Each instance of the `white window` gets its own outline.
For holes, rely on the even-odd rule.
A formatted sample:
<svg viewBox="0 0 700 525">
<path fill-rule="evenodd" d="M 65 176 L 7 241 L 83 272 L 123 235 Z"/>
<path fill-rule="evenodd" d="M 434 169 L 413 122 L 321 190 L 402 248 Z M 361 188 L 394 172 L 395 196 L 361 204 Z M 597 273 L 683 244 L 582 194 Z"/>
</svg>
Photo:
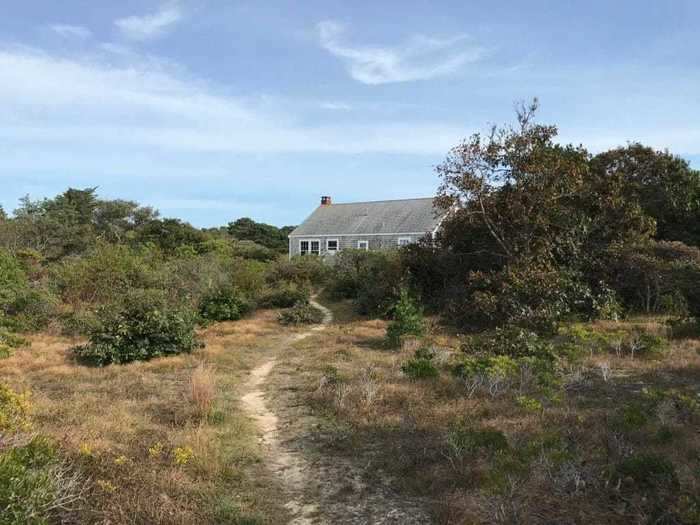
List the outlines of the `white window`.
<svg viewBox="0 0 700 525">
<path fill-rule="evenodd" d="M 357 248 L 360 250 L 369 250 L 369 241 L 365 240 L 360 240 L 358 241 L 357 242 Z"/>
<path fill-rule="evenodd" d="M 327 239 L 326 242 L 326 251 L 331 254 L 332 254 L 336 253 L 339 249 L 339 243 L 338 239 Z"/>
<path fill-rule="evenodd" d="M 399 237 L 398 240 L 398 246 L 405 246 L 411 243 L 412 241 L 413 240 L 409 237 Z"/>
<path fill-rule="evenodd" d="M 299 252 L 301 256 L 309 254 L 314 255 L 320 255 L 320 240 L 299 240 Z"/>
</svg>

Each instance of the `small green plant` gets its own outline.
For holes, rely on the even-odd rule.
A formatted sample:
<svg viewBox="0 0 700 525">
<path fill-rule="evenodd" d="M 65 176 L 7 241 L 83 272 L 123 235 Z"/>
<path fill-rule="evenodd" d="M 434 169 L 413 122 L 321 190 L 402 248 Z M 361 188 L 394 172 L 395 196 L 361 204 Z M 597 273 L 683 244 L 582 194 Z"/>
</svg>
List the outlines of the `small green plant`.
<svg viewBox="0 0 700 525">
<path fill-rule="evenodd" d="M 388 344 L 394 348 L 400 347 L 403 336 L 414 336 L 419 337 L 425 334 L 425 324 L 421 310 L 410 296 L 406 290 L 402 290 L 399 298 L 393 307 L 393 318 L 387 328 L 386 336 Z"/>
<path fill-rule="evenodd" d="M 29 341 L 21 337 L 7 331 L 0 327 L 0 359 L 9 357 L 12 353 L 13 349 L 28 345 Z"/>
<path fill-rule="evenodd" d="M 283 311 L 278 315 L 278 320 L 281 324 L 288 325 L 315 324 L 323 322 L 324 315 L 322 311 L 309 303 L 297 303 L 291 308 Z"/>
<path fill-rule="evenodd" d="M 635 402 L 624 405 L 618 410 L 613 422 L 615 426 L 622 430 L 627 431 L 639 430 L 645 426 L 649 421 L 649 411 L 650 407 L 646 404 L 638 402 Z"/>
<path fill-rule="evenodd" d="M 506 437 L 500 430 L 488 428 L 478 429 L 471 428 L 463 422 L 459 422 L 451 427 L 448 431 L 445 440 L 444 454 L 455 470 L 459 472 L 463 472 L 466 461 L 476 455 L 481 454 L 488 456 L 503 452 L 509 449 L 508 441 Z"/>
<path fill-rule="evenodd" d="M 198 345 L 195 333 L 195 317 L 191 309 L 181 306 L 169 304 L 161 293 L 139 292 L 128 297 L 122 307 L 111 308 L 107 307 L 100 310 L 101 323 L 90 333 L 89 343 L 73 349 L 75 355 L 84 362 L 98 366 L 118 364 L 193 351 Z"/>
<path fill-rule="evenodd" d="M 536 413 L 542 413 L 543 409 L 543 405 L 541 401 L 537 399 L 525 395 L 521 395 L 516 397 L 516 402 L 520 407 L 529 412 Z"/>
<path fill-rule="evenodd" d="M 433 362 L 434 353 L 428 348 L 420 348 L 415 351 L 414 357 L 406 362 L 401 367 L 402 372 L 408 377 L 412 379 L 423 379 L 435 377 L 439 376 L 439 371 L 436 367 Z"/>
<path fill-rule="evenodd" d="M 78 309 L 60 316 L 61 331 L 62 335 L 71 336 L 89 335 L 91 331 L 99 326 L 99 321 L 94 311 L 90 309 Z"/>
<path fill-rule="evenodd" d="M 231 321 L 238 320 L 251 310 L 252 306 L 242 293 L 232 286 L 225 286 L 211 292 L 203 297 L 200 303 L 199 311 L 201 318 L 207 321 Z"/>
</svg>

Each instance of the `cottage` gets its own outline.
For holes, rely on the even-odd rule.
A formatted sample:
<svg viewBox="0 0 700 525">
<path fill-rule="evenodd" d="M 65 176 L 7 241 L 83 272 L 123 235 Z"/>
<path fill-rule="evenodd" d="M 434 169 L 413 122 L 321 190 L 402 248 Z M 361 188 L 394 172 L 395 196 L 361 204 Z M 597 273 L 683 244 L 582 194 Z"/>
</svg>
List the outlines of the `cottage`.
<svg viewBox="0 0 700 525">
<path fill-rule="evenodd" d="M 332 203 L 331 197 L 325 195 L 321 200 L 321 204 L 308 218 L 289 235 L 289 257 L 296 255 L 333 255 L 343 249 L 377 250 L 394 248 L 416 242 L 428 234 L 433 235 L 438 229 L 445 214 L 434 206 L 432 198 L 424 198 L 348 203 Z"/>
</svg>

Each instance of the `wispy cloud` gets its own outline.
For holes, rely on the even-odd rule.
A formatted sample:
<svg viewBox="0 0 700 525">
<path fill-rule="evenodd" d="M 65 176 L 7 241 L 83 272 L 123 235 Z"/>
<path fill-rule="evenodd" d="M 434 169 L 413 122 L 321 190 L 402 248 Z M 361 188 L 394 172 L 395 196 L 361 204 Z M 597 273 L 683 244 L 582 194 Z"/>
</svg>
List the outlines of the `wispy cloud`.
<svg viewBox="0 0 700 525">
<path fill-rule="evenodd" d="M 356 122 L 350 125 L 338 123 L 311 124 L 295 109 L 282 109 L 280 104 L 249 97 L 235 97 L 200 79 L 191 78 L 187 73 L 166 63 L 153 63 L 153 57 L 144 57 L 140 63 L 133 54 L 122 57 L 107 53 L 99 61 L 93 53 L 88 58 L 57 56 L 38 50 L 23 48 L 0 49 L 0 107 L 12 108 L 0 126 L 0 139 L 20 144 L 60 145 L 78 150 L 98 144 L 122 149 L 156 148 L 177 152 L 262 153 L 306 152 L 343 153 L 381 152 L 416 154 L 441 154 L 469 131 L 461 127 L 426 121 Z"/>
<path fill-rule="evenodd" d="M 333 111 L 348 111 L 353 108 L 348 104 L 343 102 L 333 102 L 328 101 L 319 103 L 322 109 Z"/>
<path fill-rule="evenodd" d="M 65 24 L 55 24 L 48 26 L 51 30 L 62 37 L 67 38 L 71 38 L 83 40 L 90 38 L 92 36 L 92 32 L 87 28 L 82 26 Z"/>
<path fill-rule="evenodd" d="M 170 3 L 162 6 L 157 12 L 140 16 L 132 16 L 116 20 L 115 25 L 124 36 L 129 39 L 139 41 L 143 41 L 153 39 L 163 35 L 184 18 L 184 14 L 178 3 Z"/>
<path fill-rule="evenodd" d="M 344 61 L 349 73 L 355 80 L 370 85 L 428 79 L 452 73 L 468 63 L 476 61 L 483 57 L 484 51 L 480 46 L 474 45 L 466 35 L 459 35 L 448 38 L 438 38 L 421 35 L 416 35 L 400 45 L 392 47 L 354 46 L 344 42 L 344 26 L 331 20 L 318 23 L 319 40 L 322 47 L 330 53 Z"/>
</svg>

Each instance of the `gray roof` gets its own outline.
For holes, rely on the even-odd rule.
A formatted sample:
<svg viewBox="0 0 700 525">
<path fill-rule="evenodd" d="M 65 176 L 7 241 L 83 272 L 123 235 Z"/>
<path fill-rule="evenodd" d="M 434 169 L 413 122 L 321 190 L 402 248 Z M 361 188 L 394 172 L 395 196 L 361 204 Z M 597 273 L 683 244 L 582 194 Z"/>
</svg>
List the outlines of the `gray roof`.
<svg viewBox="0 0 700 525">
<path fill-rule="evenodd" d="M 443 213 L 433 206 L 433 198 L 419 198 L 415 199 L 394 200 L 350 203 L 335 203 L 325 206 L 320 206 L 299 226 L 289 236 L 375 234 L 418 233 L 432 232 L 438 225 Z"/>
</svg>

